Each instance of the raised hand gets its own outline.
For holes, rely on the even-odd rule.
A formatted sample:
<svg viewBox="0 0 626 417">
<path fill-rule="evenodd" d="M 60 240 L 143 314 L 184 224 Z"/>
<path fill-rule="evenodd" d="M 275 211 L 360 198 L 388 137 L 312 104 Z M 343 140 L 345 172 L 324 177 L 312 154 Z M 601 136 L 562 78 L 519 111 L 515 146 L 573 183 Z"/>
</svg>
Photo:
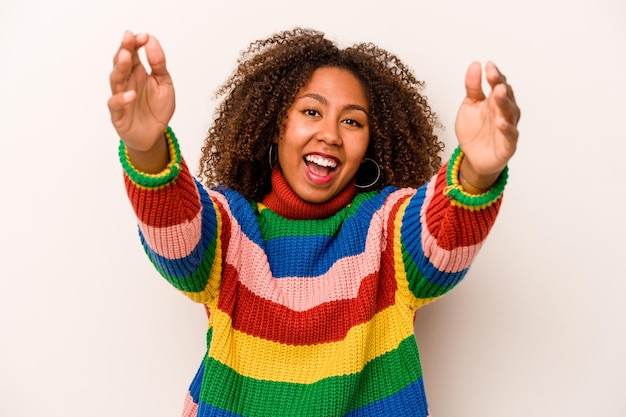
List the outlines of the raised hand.
<svg viewBox="0 0 626 417">
<path fill-rule="evenodd" d="M 463 101 L 458 112 L 455 126 L 455 130 L 459 144 L 465 155 L 461 168 L 464 178 L 478 189 L 488 189 L 497 179 L 499 175 L 515 152 L 519 134 L 517 126 L 521 113 L 516 103 L 512 88 L 507 83 L 506 78 L 491 61 L 485 65 L 485 73 L 486 79 L 491 88 L 489 95 L 485 95 L 481 86 L 482 74 L 481 63 L 473 62 L 468 68 L 465 79 L 466 97 Z"/>
<path fill-rule="evenodd" d="M 108 102 L 112 122 L 119 136 L 127 146 L 131 158 L 137 167 L 148 172 L 157 172 L 166 165 L 168 156 L 163 134 L 173 114 L 175 107 L 175 96 L 172 81 L 166 67 L 165 55 L 159 43 L 155 37 L 145 34 L 135 35 L 127 31 L 114 58 L 113 70 L 110 75 L 110 83 L 112 94 Z M 138 50 L 144 47 L 151 72 L 147 72 L 139 57 Z"/>
</svg>

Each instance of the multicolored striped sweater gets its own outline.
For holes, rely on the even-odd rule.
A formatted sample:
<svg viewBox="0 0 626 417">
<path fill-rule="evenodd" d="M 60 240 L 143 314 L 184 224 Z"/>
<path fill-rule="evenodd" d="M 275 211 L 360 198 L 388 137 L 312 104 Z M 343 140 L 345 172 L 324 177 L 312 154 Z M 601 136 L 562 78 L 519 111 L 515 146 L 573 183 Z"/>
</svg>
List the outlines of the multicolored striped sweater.
<svg viewBox="0 0 626 417">
<path fill-rule="evenodd" d="M 171 162 L 162 174 L 150 175 L 136 171 L 120 143 L 120 156 L 124 169 L 127 192 L 138 219 L 141 241 L 151 262 L 162 276 L 189 298 L 205 305 L 208 312 L 207 352 L 189 390 L 182 416 L 307 416 L 359 416 L 428 416 L 428 411 L 417 345 L 413 334 L 415 310 L 445 294 L 462 279 L 493 224 L 500 205 L 507 172 L 489 192 L 476 197 L 464 192 L 457 181 L 458 167 L 463 156 L 460 150 L 428 183 L 416 190 L 388 187 L 381 191 L 338 196 L 340 205 L 321 219 L 296 219 L 285 217 L 297 199 L 279 174 L 274 174 L 272 197 L 264 200 L 267 204 L 249 202 L 232 189 L 205 189 L 190 173 L 182 159 L 174 135 L 168 130 Z M 303 204 L 299 213 L 313 217 L 319 211 Z"/>
</svg>

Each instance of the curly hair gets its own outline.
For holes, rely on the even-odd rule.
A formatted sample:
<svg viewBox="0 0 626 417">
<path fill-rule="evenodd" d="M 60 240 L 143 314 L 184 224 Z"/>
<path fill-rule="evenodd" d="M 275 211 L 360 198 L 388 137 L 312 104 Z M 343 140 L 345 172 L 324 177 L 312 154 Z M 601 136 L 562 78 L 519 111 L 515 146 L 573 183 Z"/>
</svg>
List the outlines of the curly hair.
<svg viewBox="0 0 626 417">
<path fill-rule="evenodd" d="M 381 169 L 381 178 L 372 188 L 379 190 L 390 184 L 400 187 L 418 187 L 427 181 L 442 165 L 440 154 L 444 146 L 434 132 L 439 123 L 425 96 L 420 94 L 425 84 L 417 80 L 409 68 L 393 54 L 370 43 L 361 43 L 341 50 L 321 32 L 309 29 L 298 28 L 280 32 L 266 39 L 253 42 L 241 53 L 236 71 L 217 89 L 216 98 L 223 97 L 221 104 L 217 107 L 214 122 L 203 145 L 198 177 L 209 187 L 223 185 L 238 191 L 248 199 L 259 201 L 271 190 L 271 168 L 267 157 L 273 140 L 280 136 L 287 112 L 299 91 L 308 81 L 315 70 L 321 67 L 337 67 L 351 71 L 363 85 L 369 106 L 370 141 L 366 156 L 376 161 Z"/>
</svg>

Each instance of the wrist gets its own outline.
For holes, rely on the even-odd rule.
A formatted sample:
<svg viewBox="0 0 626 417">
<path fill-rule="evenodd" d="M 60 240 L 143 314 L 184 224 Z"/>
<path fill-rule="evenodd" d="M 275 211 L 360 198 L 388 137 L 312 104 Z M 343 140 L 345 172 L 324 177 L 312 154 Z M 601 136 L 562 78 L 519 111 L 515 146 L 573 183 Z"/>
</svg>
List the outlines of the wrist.
<svg viewBox="0 0 626 417">
<path fill-rule="evenodd" d="M 154 155 L 151 155 L 152 150 L 145 152 L 144 151 L 130 150 L 120 139 L 119 152 L 120 161 L 126 174 L 132 181 L 138 185 L 146 187 L 156 187 L 164 185 L 168 183 L 177 177 L 182 167 L 182 158 L 177 139 L 172 130 L 168 127 L 165 132 L 163 141 L 159 141 L 164 146 L 164 150 L 159 147 L 155 151 L 161 156 L 165 155 L 166 159 L 164 165 L 159 159 L 153 160 Z M 148 160 L 148 165 L 141 164 L 143 159 Z"/>
<path fill-rule="evenodd" d="M 484 193 L 470 193 L 461 185 L 459 172 L 465 155 L 459 146 L 454 150 L 446 169 L 446 185 L 443 192 L 451 201 L 451 204 L 471 210 L 479 210 L 488 207 L 501 200 L 508 177 L 508 166 L 505 166 L 502 172 L 498 173 L 494 183 L 491 182 L 490 176 L 478 176 L 482 181 L 479 186 L 489 187 Z M 478 185 L 471 183 L 472 180 L 466 176 L 467 172 L 463 172 L 463 176 L 471 185 L 480 190 Z M 470 170 L 469 175 L 476 173 L 470 168 L 465 168 Z"/>
<path fill-rule="evenodd" d="M 151 148 L 144 150 L 135 148 L 125 145 L 127 155 L 129 160 L 138 171 L 148 174 L 157 174 L 164 170 L 167 166 L 170 160 L 167 137 L 165 133 L 163 133 L 160 138 L 156 140 Z"/>
<path fill-rule="evenodd" d="M 486 175 L 477 173 L 470 163 L 466 158 L 463 158 L 458 171 L 458 181 L 464 191 L 470 194 L 483 194 L 490 190 L 497 181 L 501 173 L 499 172 Z"/>
</svg>

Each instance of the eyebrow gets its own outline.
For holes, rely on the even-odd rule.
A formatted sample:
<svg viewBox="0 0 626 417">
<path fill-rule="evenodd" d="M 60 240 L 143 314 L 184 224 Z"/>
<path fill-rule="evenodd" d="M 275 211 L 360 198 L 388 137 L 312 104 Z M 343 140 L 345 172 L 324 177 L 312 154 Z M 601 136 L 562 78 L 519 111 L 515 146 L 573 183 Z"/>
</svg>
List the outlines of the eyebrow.
<svg viewBox="0 0 626 417">
<path fill-rule="evenodd" d="M 313 93 L 307 93 L 297 98 L 311 98 L 320 102 L 325 105 L 329 104 L 328 100 L 323 96 L 319 94 Z M 345 106 L 344 105 L 344 110 L 358 110 L 364 112 L 368 117 L 369 115 L 367 111 L 363 106 L 356 104 L 349 104 Z"/>
</svg>

